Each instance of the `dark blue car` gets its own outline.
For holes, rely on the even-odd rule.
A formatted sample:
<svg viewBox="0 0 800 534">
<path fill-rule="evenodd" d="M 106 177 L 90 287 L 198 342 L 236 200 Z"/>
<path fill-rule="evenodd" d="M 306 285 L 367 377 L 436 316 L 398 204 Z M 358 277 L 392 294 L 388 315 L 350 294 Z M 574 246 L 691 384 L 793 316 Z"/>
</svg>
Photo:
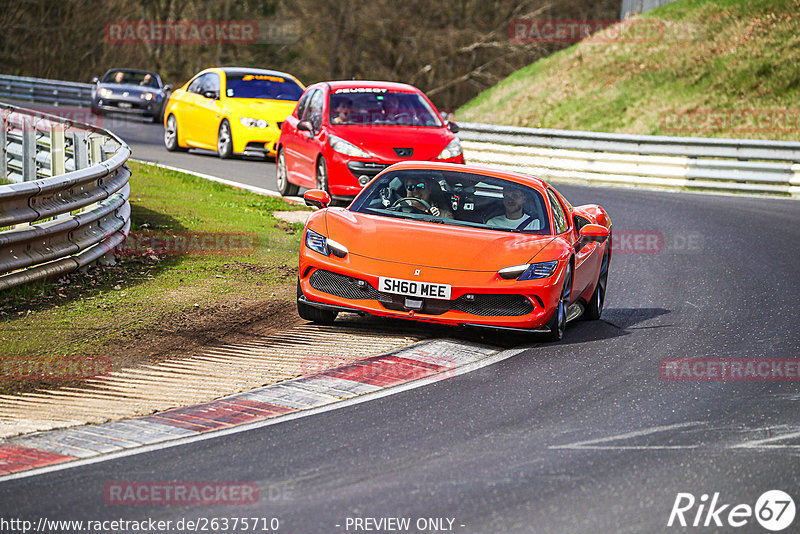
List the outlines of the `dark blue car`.
<svg viewBox="0 0 800 534">
<path fill-rule="evenodd" d="M 131 69 L 116 68 L 108 71 L 102 79 L 94 78 L 95 87 L 92 92 L 92 111 L 97 114 L 103 114 L 109 112 L 115 112 L 139 115 L 148 118 L 157 123 L 161 120 L 164 105 L 171 90 L 171 85 L 164 85 L 159 75 L 153 72 Z"/>
</svg>

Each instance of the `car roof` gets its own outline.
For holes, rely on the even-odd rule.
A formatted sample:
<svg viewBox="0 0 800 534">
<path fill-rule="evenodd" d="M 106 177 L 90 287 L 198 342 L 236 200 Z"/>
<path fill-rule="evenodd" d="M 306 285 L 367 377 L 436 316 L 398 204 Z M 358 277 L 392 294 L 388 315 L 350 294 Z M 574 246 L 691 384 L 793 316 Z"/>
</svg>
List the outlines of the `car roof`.
<svg viewBox="0 0 800 534">
<path fill-rule="evenodd" d="M 328 85 L 332 90 L 348 88 L 378 88 L 396 91 L 407 92 L 422 92 L 417 88 L 408 84 L 396 82 L 360 80 L 341 80 L 335 81 L 322 82 Z"/>
<path fill-rule="evenodd" d="M 218 67 L 219 70 L 223 71 L 226 75 L 233 74 L 259 74 L 286 77 L 291 79 L 295 79 L 295 77 L 288 73 L 274 70 L 257 68 L 237 67 Z"/>
<path fill-rule="evenodd" d="M 491 168 L 469 165 L 450 163 L 412 161 L 414 162 L 403 162 L 392 165 L 387 170 L 397 171 L 398 170 L 435 170 L 456 172 L 474 174 L 508 180 L 522 185 L 531 186 L 543 190 L 547 188 L 547 183 L 541 179 L 533 176 L 514 172 Z"/>
</svg>

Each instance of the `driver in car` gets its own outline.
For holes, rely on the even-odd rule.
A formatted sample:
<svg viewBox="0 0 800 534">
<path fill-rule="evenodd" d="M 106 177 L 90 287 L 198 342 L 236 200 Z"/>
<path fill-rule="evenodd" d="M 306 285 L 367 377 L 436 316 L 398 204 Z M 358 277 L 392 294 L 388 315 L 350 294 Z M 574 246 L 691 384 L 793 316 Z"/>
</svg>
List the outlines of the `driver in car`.
<svg viewBox="0 0 800 534">
<path fill-rule="evenodd" d="M 437 217 L 452 219 L 454 218 L 453 213 L 447 205 L 447 203 L 442 197 L 444 196 L 438 183 L 429 177 L 421 177 L 417 178 L 407 177 L 405 180 L 405 190 L 406 198 L 410 199 L 408 203 L 421 211 Z"/>
<path fill-rule="evenodd" d="M 505 186 L 503 189 L 503 202 L 505 213 L 491 218 L 485 223 L 490 226 L 522 230 L 537 230 L 541 229 L 541 222 L 537 215 L 524 212 L 526 195 L 525 192 L 512 186 Z"/>
</svg>

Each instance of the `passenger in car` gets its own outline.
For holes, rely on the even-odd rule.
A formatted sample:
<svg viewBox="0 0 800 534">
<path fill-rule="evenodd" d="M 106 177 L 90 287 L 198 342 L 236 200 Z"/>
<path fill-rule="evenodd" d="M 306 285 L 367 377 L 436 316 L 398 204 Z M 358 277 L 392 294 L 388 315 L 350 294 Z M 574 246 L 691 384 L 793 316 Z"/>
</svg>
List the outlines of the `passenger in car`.
<svg viewBox="0 0 800 534">
<path fill-rule="evenodd" d="M 539 230 L 542 226 L 542 222 L 538 213 L 526 213 L 525 208 L 526 195 L 524 191 L 511 185 L 503 187 L 503 205 L 506 213 L 490 218 L 486 221 L 486 225 L 498 227 L 521 230 Z"/>
</svg>

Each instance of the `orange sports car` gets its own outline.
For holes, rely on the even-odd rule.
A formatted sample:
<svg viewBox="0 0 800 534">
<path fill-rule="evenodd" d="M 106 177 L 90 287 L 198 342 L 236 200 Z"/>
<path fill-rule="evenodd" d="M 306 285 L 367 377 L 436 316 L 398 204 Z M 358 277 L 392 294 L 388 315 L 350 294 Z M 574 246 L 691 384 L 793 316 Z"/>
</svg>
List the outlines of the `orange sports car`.
<svg viewBox="0 0 800 534">
<path fill-rule="evenodd" d="M 580 316 L 596 320 L 602 313 L 612 249 L 611 221 L 604 209 L 597 205 L 573 206 L 551 186 L 538 178 L 516 173 L 447 163 L 406 162 L 390 166 L 374 178 L 347 208 L 328 207 L 331 197 L 323 190 L 309 190 L 304 195 L 307 204 L 321 208 L 310 216 L 305 226 L 299 259 L 298 312 L 302 318 L 321 323 L 332 323 L 340 311 L 445 324 L 520 330 L 545 334 L 551 340 L 561 340 L 567 322 Z"/>
</svg>

